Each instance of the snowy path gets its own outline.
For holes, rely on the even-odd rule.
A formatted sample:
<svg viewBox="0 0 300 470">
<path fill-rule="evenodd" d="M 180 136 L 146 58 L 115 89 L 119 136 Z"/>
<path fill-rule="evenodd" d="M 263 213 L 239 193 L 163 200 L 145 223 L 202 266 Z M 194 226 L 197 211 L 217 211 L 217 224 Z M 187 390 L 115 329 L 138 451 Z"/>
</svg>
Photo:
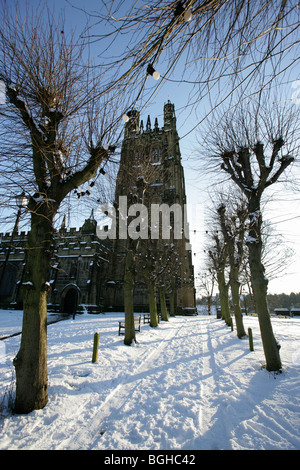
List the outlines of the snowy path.
<svg viewBox="0 0 300 470">
<path fill-rule="evenodd" d="M 189 435 L 193 435 L 198 426 L 197 413 L 190 409 L 195 407 L 194 401 L 200 392 L 200 383 L 196 386 L 189 384 L 190 374 L 195 374 L 195 369 L 199 371 L 199 361 L 201 354 L 201 347 L 198 341 L 191 341 L 192 332 L 191 325 L 191 319 L 182 318 L 175 327 L 164 323 L 164 337 L 155 342 L 138 355 L 131 367 L 107 396 L 90 423 L 62 444 L 62 448 L 78 449 L 88 444 L 90 448 L 106 449 L 115 447 L 126 449 L 134 447 L 148 449 L 169 447 L 182 448 Z M 190 368 L 186 368 L 186 358 L 182 363 L 182 356 L 188 354 Z M 180 399 L 180 405 L 174 403 Z M 185 428 L 189 432 L 186 437 Z M 191 352 L 194 357 L 191 361 Z M 184 350 L 181 343 L 185 345 Z"/>
<path fill-rule="evenodd" d="M 117 335 L 117 324 L 121 313 L 101 316 L 84 316 L 73 321 L 61 322 L 50 327 L 48 334 L 49 403 L 44 410 L 35 411 L 27 416 L 10 416 L 0 427 L 0 449 L 58 449 L 149 450 L 254 449 L 300 449 L 299 351 L 300 319 L 274 320 L 274 328 L 279 341 L 283 342 L 282 353 L 285 373 L 275 376 L 260 368 L 263 357 L 256 317 L 245 317 L 245 327 L 251 326 L 254 334 L 255 351 L 250 353 L 247 339 L 240 340 L 221 320 L 205 315 L 194 317 L 176 317 L 154 329 L 142 324 L 142 332 L 137 335 L 138 344 L 131 347 L 124 346 L 122 337 Z M 95 330 L 100 332 L 99 362 L 91 364 L 92 340 Z M 12 358 L 17 350 L 17 337 L 6 341 L 6 354 Z M 8 372 L 0 368 L 0 379 L 10 376 Z"/>
</svg>

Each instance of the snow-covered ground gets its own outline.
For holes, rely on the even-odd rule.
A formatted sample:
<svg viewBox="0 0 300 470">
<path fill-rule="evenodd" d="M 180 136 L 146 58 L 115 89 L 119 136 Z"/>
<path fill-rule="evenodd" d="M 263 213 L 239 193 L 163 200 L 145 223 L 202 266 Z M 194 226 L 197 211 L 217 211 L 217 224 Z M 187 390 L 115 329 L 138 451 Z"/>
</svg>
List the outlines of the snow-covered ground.
<svg viewBox="0 0 300 470">
<path fill-rule="evenodd" d="M 44 409 L 25 415 L 12 415 L 4 410 L 0 421 L 0 449 L 44 449 L 167 450 L 250 449 L 300 449 L 300 318 L 272 318 L 274 334 L 281 344 L 282 374 L 269 373 L 262 366 L 264 360 L 257 317 L 244 317 L 245 328 L 252 327 L 255 351 L 250 352 L 247 338 L 241 340 L 220 320 L 204 314 L 191 317 L 176 317 L 154 329 L 142 324 L 142 332 L 137 334 L 137 344 L 130 347 L 123 345 L 123 336 L 118 336 L 118 320 L 123 319 L 122 312 L 102 315 L 77 315 L 75 320 L 70 319 L 48 326 L 48 355 L 49 401 Z M 20 335 L 0 341 L 0 400 L 9 395 L 13 374 L 12 361 L 19 348 Z M 21 325 L 21 312 L 0 311 L 0 337 L 18 331 Z M 100 341 L 98 363 L 91 363 L 94 332 L 100 332 Z"/>
</svg>

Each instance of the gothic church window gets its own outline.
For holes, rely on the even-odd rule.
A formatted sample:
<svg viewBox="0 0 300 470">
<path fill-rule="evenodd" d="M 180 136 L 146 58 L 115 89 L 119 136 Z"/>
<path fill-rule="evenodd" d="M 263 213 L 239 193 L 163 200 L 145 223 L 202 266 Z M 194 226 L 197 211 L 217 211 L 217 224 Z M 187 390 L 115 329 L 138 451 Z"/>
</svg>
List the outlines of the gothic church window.
<svg viewBox="0 0 300 470">
<path fill-rule="evenodd" d="M 160 163 L 161 159 L 161 148 L 159 147 L 153 147 L 152 149 L 152 153 L 151 155 L 152 159 L 152 163 Z"/>
<path fill-rule="evenodd" d="M 144 150 L 140 148 L 138 148 L 135 153 L 135 157 L 136 163 L 141 163 L 143 161 L 144 157 Z"/>
</svg>

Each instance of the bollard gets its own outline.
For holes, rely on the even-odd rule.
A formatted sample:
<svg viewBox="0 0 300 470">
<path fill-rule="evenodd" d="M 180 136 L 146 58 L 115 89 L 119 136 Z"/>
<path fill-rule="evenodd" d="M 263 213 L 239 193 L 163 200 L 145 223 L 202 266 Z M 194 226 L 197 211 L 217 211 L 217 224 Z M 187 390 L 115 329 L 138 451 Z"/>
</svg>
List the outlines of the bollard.
<svg viewBox="0 0 300 470">
<path fill-rule="evenodd" d="M 252 330 L 253 329 L 249 328 L 248 329 L 249 345 L 250 351 L 254 351 L 253 343 L 253 339 Z"/>
<path fill-rule="evenodd" d="M 92 361 L 93 363 L 97 362 L 98 358 L 99 339 L 99 333 L 95 333 L 94 335 L 94 339 L 93 352 Z"/>
</svg>

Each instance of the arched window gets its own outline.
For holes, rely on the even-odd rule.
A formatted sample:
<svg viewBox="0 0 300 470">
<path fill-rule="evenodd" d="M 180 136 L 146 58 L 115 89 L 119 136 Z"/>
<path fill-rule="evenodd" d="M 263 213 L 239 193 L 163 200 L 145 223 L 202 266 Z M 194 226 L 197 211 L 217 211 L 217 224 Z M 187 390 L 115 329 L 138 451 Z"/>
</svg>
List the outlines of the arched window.
<svg viewBox="0 0 300 470">
<path fill-rule="evenodd" d="M 136 164 L 140 164 L 144 159 L 144 149 L 142 147 L 138 147 L 135 152 L 135 158 Z"/>
<path fill-rule="evenodd" d="M 152 163 L 160 163 L 161 161 L 161 148 L 157 146 L 155 146 L 152 148 L 151 159 Z"/>
</svg>

